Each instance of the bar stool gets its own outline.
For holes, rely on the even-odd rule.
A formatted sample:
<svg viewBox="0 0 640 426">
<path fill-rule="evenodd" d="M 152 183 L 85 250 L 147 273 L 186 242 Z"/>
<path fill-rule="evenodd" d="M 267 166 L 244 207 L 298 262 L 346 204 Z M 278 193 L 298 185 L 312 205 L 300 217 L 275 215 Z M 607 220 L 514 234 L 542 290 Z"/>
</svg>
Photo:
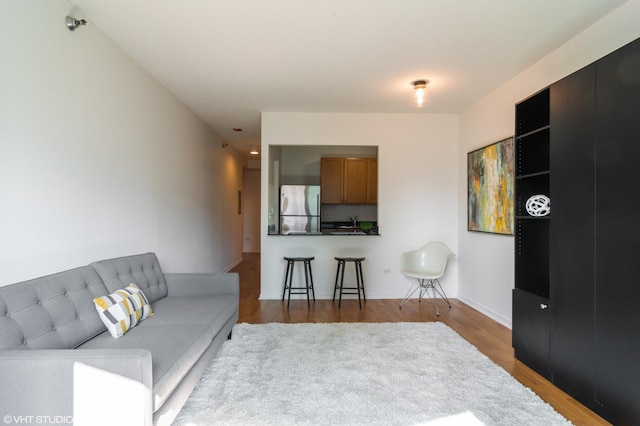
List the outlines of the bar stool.
<svg viewBox="0 0 640 426">
<path fill-rule="evenodd" d="M 289 307 L 291 294 L 306 294 L 308 307 L 310 306 L 309 290 L 315 302 L 315 297 L 312 274 L 311 267 L 311 262 L 315 257 L 284 257 L 284 259 L 287 263 L 285 274 L 284 285 L 282 300 L 283 302 L 288 289 L 287 309 Z M 293 287 L 292 284 L 295 262 L 303 262 L 303 264 L 305 275 L 305 287 Z"/>
<path fill-rule="evenodd" d="M 366 301 L 362 268 L 361 262 L 365 260 L 364 256 L 360 258 L 344 257 L 335 257 L 335 260 L 338 262 L 333 296 L 333 300 L 335 301 L 336 291 L 340 288 L 339 297 L 339 309 L 341 306 L 342 294 L 357 294 L 360 310 L 362 306 L 362 300 Z M 346 262 L 354 262 L 356 280 L 355 287 L 344 287 L 344 273 L 346 265 Z M 343 290 L 351 290 L 353 291 L 346 292 Z"/>
</svg>

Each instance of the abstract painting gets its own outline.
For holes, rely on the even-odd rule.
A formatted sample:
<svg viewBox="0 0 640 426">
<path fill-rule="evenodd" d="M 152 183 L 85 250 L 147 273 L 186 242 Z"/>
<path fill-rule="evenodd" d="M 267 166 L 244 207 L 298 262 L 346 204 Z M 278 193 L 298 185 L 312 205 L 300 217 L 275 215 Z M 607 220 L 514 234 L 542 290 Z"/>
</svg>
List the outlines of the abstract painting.
<svg viewBox="0 0 640 426">
<path fill-rule="evenodd" d="M 511 137 L 468 153 L 468 230 L 473 231 L 513 235 L 514 219 L 514 139 Z"/>
</svg>

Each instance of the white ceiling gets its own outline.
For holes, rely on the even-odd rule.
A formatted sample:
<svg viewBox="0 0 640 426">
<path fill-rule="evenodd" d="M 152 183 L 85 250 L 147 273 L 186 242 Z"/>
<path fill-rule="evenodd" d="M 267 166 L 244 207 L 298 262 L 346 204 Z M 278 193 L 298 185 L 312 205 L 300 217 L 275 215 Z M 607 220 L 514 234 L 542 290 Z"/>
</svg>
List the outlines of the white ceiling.
<svg viewBox="0 0 640 426">
<path fill-rule="evenodd" d="M 260 0 L 71 0 L 79 14 L 102 31 L 243 154 L 248 154 L 249 144 L 260 144 L 260 113 L 264 111 L 293 112 L 417 113 L 459 112 L 544 56 L 627 0 Z M 413 106 L 412 80 L 428 78 L 431 104 L 419 109 Z"/>
</svg>

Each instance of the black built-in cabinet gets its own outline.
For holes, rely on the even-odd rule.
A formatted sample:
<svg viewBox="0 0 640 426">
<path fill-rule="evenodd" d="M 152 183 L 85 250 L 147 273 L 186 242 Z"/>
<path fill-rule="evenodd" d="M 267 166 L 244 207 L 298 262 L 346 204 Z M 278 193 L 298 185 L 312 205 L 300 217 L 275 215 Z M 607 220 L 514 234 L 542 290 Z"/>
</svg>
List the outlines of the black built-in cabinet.
<svg viewBox="0 0 640 426">
<path fill-rule="evenodd" d="M 553 217 L 550 224 L 550 291 L 551 313 L 550 336 L 550 368 L 555 384 L 575 395 L 580 394 L 583 398 L 594 399 L 594 376 L 595 280 L 594 274 L 595 246 L 595 147 L 595 64 L 592 64 L 554 84 L 550 87 L 551 123 L 553 134 L 550 150 L 552 176 L 550 188 Z"/>
<path fill-rule="evenodd" d="M 626 420 L 640 425 L 640 191 L 640 39 L 598 61 L 596 76 L 596 227 L 595 276 L 596 328 L 595 332 L 597 397 L 599 402 L 620 416 L 621 422 Z"/>
<path fill-rule="evenodd" d="M 565 78 L 516 105 L 516 165 L 523 164 L 524 170 L 516 175 L 515 287 L 513 298 L 513 343 L 515 356 L 587 406 L 615 424 L 640 424 L 640 259 L 640 43 L 639 39 Z M 551 200 L 551 214 L 542 219 L 531 217 L 519 207 L 533 192 L 548 195 Z M 537 151 L 528 146 L 530 136 L 546 133 L 548 138 L 540 137 Z M 546 99 L 548 103 L 548 122 L 544 123 L 545 110 L 531 106 Z M 538 129 L 521 132 L 522 122 L 537 122 Z M 534 172 L 531 162 L 549 170 Z M 529 181 L 544 176 L 538 184 Z"/>
</svg>

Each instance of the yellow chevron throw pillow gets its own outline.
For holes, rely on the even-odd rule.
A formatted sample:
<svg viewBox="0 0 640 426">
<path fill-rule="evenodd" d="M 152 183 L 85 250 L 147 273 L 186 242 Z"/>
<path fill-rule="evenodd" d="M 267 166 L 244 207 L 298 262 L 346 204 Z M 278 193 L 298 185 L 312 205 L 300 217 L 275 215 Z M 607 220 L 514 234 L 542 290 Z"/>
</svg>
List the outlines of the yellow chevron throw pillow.
<svg viewBox="0 0 640 426">
<path fill-rule="evenodd" d="M 93 301 L 101 319 L 113 337 L 117 338 L 122 336 L 141 321 L 148 317 L 153 315 L 151 307 L 146 297 L 136 284 L 132 283 L 126 287 L 108 295 L 96 298 Z"/>
</svg>

